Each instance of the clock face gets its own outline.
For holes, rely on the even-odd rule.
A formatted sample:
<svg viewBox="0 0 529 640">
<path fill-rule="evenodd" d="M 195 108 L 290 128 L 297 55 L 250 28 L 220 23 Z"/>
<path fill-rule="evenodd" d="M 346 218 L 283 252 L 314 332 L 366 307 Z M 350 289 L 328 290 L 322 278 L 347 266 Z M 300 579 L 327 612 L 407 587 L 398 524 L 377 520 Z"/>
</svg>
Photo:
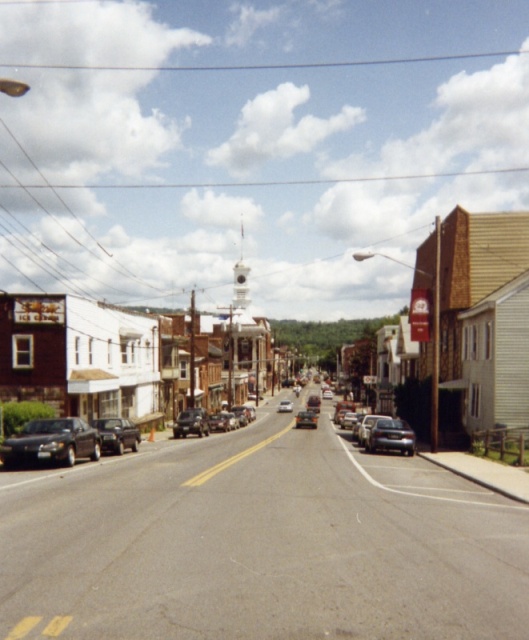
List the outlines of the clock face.
<svg viewBox="0 0 529 640">
<path fill-rule="evenodd" d="M 237 282 L 240 284 L 244 284 L 246 281 L 246 277 L 243 275 L 239 275 L 237 278 Z"/>
</svg>

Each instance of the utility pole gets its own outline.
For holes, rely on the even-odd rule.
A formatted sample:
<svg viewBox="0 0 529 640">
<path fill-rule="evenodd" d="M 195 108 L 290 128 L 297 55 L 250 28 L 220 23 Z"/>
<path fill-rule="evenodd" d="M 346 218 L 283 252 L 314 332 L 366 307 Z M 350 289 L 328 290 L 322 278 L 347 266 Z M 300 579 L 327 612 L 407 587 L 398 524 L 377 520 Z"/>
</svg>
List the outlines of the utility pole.
<svg viewBox="0 0 529 640">
<path fill-rule="evenodd" d="M 228 381 L 228 403 L 230 411 L 233 404 L 233 307 L 234 306 L 230 305 L 229 310 L 229 352 L 229 358 Z"/>
<path fill-rule="evenodd" d="M 195 380 L 195 290 L 192 290 L 191 297 L 191 330 L 190 353 L 190 395 L 189 408 L 195 408 L 195 388 L 196 387 Z"/>
</svg>

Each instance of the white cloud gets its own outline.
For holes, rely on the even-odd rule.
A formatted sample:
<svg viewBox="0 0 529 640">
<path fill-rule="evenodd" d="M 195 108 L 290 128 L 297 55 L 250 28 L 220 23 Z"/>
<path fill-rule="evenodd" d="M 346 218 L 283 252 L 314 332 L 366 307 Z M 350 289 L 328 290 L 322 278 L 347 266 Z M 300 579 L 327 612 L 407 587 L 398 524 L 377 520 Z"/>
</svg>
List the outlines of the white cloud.
<svg viewBox="0 0 529 640">
<path fill-rule="evenodd" d="M 329 136 L 350 129 L 365 119 L 365 112 L 361 109 L 345 105 L 339 114 L 323 119 L 312 116 L 306 116 L 294 123 L 294 110 L 310 100 L 310 91 L 307 85 L 299 87 L 289 82 L 279 85 L 276 89 L 266 92 L 247 102 L 242 110 L 237 129 L 229 141 L 208 152 L 206 160 L 208 164 L 222 166 L 235 176 L 245 176 L 269 160 L 289 158 L 295 155 L 308 153 Z"/>
<path fill-rule="evenodd" d="M 182 199 L 181 204 L 182 212 L 188 219 L 193 220 L 202 226 L 208 225 L 239 230 L 241 223 L 246 230 L 255 227 L 264 215 L 262 208 L 249 198 L 232 196 L 222 193 L 218 195 L 208 188 L 201 197 L 196 189 L 192 189 Z"/>
<path fill-rule="evenodd" d="M 156 70 L 170 54 L 185 48 L 207 46 L 212 40 L 207 36 L 188 29 L 173 29 L 152 20 L 149 4 L 141 3 L 119 3 L 110 2 L 70 5 L 65 3 L 24 5 L 4 12 L 0 24 L 0 58 L 40 65 L 60 65 L 64 68 L 43 73 L 37 70 L 18 71 L 33 89 L 21 100 L 7 106 L 3 113 L 26 151 L 51 182 L 85 183 L 111 171 L 138 178 L 147 169 L 159 166 L 162 154 L 181 145 L 180 137 L 184 126 L 166 118 L 159 110 L 143 114 L 138 97 L 158 74 Z M 144 71 L 80 71 L 69 66 L 108 67 L 142 67 L 152 69 Z M 24 180 L 35 173 L 19 155 L 18 173 Z M 50 25 L 63 24 L 59 37 L 50 37 Z M 25 23 L 32 28 L 20 28 Z"/>
<path fill-rule="evenodd" d="M 259 10 L 249 5 L 242 5 L 237 3 L 231 6 L 231 12 L 237 14 L 236 20 L 230 24 L 225 40 L 227 46 L 235 46 L 241 48 L 249 44 L 252 40 L 257 31 L 277 22 L 281 15 L 281 11 L 280 7 L 273 7 L 267 10 Z"/>
</svg>

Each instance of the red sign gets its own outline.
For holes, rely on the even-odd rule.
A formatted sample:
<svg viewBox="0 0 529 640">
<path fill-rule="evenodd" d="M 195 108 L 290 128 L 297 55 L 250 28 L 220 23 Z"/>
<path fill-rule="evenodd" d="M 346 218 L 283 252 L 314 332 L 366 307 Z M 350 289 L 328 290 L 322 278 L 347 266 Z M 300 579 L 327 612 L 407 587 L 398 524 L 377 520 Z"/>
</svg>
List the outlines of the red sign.
<svg viewBox="0 0 529 640">
<path fill-rule="evenodd" d="M 419 342 L 430 342 L 430 318 L 432 305 L 431 302 L 431 291 L 428 289 L 413 289 L 412 292 L 410 313 L 411 335 L 411 340 Z"/>
</svg>

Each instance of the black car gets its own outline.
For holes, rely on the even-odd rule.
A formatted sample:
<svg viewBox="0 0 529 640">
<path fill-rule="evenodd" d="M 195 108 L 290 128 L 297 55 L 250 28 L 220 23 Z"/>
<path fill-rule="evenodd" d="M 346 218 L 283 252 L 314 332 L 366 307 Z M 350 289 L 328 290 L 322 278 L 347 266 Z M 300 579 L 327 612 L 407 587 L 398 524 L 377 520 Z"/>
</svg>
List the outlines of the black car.
<svg viewBox="0 0 529 640">
<path fill-rule="evenodd" d="M 92 426 L 99 431 L 101 438 L 101 447 L 103 452 L 110 452 L 119 455 L 123 455 L 125 449 L 130 448 L 133 452 L 137 452 L 141 439 L 141 434 L 139 429 L 132 421 L 122 418 L 101 418 L 93 421 Z"/>
<path fill-rule="evenodd" d="M 81 419 L 76 417 L 66 417 L 65 418 L 35 419 L 26 424 L 20 433 L 5 440 L 0 447 L 0 458 L 5 467 L 38 462 L 53 462 L 60 463 L 73 468 L 77 458 L 89 458 L 94 461 L 99 461 L 101 452 L 101 438 L 98 431 Z"/>
<path fill-rule="evenodd" d="M 296 428 L 306 427 L 314 429 L 318 428 L 318 414 L 312 411 L 299 411 L 296 417 Z"/>
<path fill-rule="evenodd" d="M 210 430 L 208 420 L 208 416 L 206 410 L 202 408 L 190 408 L 183 411 L 179 414 L 176 422 L 173 427 L 173 432 L 174 438 L 187 437 L 187 435 L 192 434 L 199 436 L 197 437 L 209 436 Z"/>
</svg>

